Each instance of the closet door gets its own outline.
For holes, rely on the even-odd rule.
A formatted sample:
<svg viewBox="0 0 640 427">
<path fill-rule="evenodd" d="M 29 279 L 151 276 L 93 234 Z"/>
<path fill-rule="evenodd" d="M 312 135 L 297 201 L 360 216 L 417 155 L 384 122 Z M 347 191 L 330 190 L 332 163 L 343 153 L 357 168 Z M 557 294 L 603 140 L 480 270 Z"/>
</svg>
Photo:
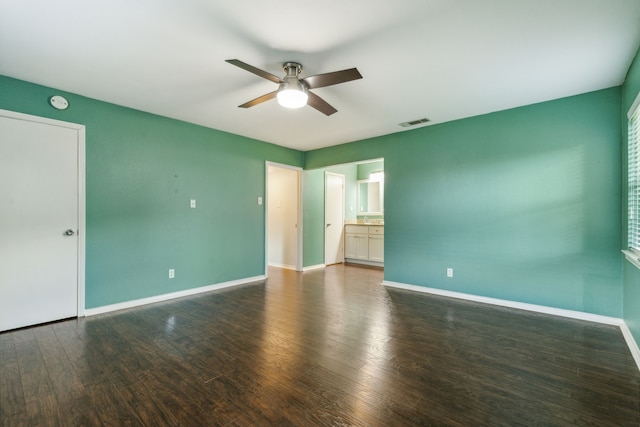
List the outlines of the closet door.
<svg viewBox="0 0 640 427">
<path fill-rule="evenodd" d="M 79 195 L 79 166 L 80 140 L 84 138 L 84 129 L 72 128 L 33 120 L 28 116 L 8 117 L 0 113 L 0 330 L 7 330 L 60 319 L 78 316 L 79 280 L 79 234 L 80 224 Z"/>
</svg>

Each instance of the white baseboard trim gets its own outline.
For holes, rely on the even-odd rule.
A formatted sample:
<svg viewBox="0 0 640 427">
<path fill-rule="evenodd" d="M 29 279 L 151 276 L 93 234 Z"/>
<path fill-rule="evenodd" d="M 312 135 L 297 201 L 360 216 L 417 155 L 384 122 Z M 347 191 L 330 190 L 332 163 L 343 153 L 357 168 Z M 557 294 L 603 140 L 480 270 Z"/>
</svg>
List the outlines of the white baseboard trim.
<svg viewBox="0 0 640 427">
<path fill-rule="evenodd" d="M 271 263 L 271 261 L 268 265 L 268 266 L 273 267 L 285 269 L 292 270 L 296 271 L 296 266 L 294 265 L 281 264 L 277 263 Z"/>
<path fill-rule="evenodd" d="M 481 296 L 458 292 L 401 283 L 389 281 L 383 281 L 382 284 L 386 286 L 425 293 L 472 301 L 518 309 L 559 316 L 617 326 L 622 325 L 623 319 L 612 317 L 577 311 L 526 303 Z"/>
<path fill-rule="evenodd" d="M 382 285 L 401 289 L 471 301 L 501 306 L 535 312 L 588 321 L 615 326 L 619 327 L 628 346 L 632 356 L 639 370 L 640 370 L 640 349 L 624 320 L 620 318 L 606 316 L 572 310 L 562 309 L 539 305 L 480 296 L 458 292 L 401 283 L 390 281 L 383 281 Z"/>
<path fill-rule="evenodd" d="M 324 264 L 319 264 L 311 266 L 303 267 L 303 272 L 319 269 L 322 269 L 326 267 L 326 265 Z"/>
<path fill-rule="evenodd" d="M 206 292 L 246 284 L 258 282 L 266 279 L 265 275 L 235 280 L 181 291 L 165 294 L 113 304 L 89 309 L 85 309 L 84 315 L 87 317 L 105 313 L 155 303 Z"/>
<path fill-rule="evenodd" d="M 346 258 L 344 263 L 355 264 L 365 265 L 369 266 L 384 267 L 384 263 L 382 262 L 364 260 L 356 259 Z"/>
<path fill-rule="evenodd" d="M 620 326 L 621 331 L 629 348 L 639 370 L 640 370 L 640 348 L 634 338 L 626 323 L 624 321 Z"/>
</svg>

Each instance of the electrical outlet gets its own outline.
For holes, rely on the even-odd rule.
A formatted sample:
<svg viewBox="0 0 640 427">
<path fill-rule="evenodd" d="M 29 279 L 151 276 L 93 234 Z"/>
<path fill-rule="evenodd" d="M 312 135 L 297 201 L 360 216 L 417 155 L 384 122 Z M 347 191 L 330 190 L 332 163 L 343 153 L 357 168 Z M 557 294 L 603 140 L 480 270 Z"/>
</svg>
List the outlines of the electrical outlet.
<svg viewBox="0 0 640 427">
<path fill-rule="evenodd" d="M 448 278 L 452 278 L 453 276 L 453 268 L 447 268 L 446 273 Z"/>
<path fill-rule="evenodd" d="M 171 279 L 175 277 L 175 269 L 169 269 L 168 273 L 168 277 Z"/>
</svg>

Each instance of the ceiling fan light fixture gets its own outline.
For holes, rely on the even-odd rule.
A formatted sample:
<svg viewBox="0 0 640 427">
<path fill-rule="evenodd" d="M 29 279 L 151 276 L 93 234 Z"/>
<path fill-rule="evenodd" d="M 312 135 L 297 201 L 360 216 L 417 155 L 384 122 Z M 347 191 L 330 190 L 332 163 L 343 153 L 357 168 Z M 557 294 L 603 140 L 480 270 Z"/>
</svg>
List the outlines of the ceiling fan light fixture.
<svg viewBox="0 0 640 427">
<path fill-rule="evenodd" d="M 227 62 L 272 82 L 279 84 L 279 88 L 273 91 L 238 106 L 240 108 L 248 108 L 276 98 L 281 106 L 288 108 L 299 108 L 308 105 L 328 116 L 338 112 L 335 108 L 310 90 L 330 86 L 362 78 L 361 74 L 354 68 L 311 76 L 301 79 L 302 65 L 296 62 L 284 62 L 283 69 L 285 76 L 281 78 L 272 74 L 236 59 L 228 59 Z"/>
<path fill-rule="evenodd" d="M 283 84 L 278 91 L 277 96 L 278 103 L 285 108 L 294 109 L 301 108 L 307 104 L 308 96 L 306 89 L 303 84 L 293 84 Z"/>
</svg>

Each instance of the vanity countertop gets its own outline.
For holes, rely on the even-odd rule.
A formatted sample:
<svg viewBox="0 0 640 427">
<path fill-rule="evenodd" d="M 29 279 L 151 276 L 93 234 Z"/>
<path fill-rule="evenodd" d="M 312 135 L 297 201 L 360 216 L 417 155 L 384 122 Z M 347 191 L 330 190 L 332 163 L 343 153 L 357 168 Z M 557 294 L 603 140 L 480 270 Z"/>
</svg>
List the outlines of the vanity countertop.
<svg viewBox="0 0 640 427">
<path fill-rule="evenodd" d="M 346 220 L 344 221 L 344 225 L 354 225 L 373 226 L 384 226 L 384 220 L 380 219 L 372 219 L 370 220 Z"/>
</svg>

